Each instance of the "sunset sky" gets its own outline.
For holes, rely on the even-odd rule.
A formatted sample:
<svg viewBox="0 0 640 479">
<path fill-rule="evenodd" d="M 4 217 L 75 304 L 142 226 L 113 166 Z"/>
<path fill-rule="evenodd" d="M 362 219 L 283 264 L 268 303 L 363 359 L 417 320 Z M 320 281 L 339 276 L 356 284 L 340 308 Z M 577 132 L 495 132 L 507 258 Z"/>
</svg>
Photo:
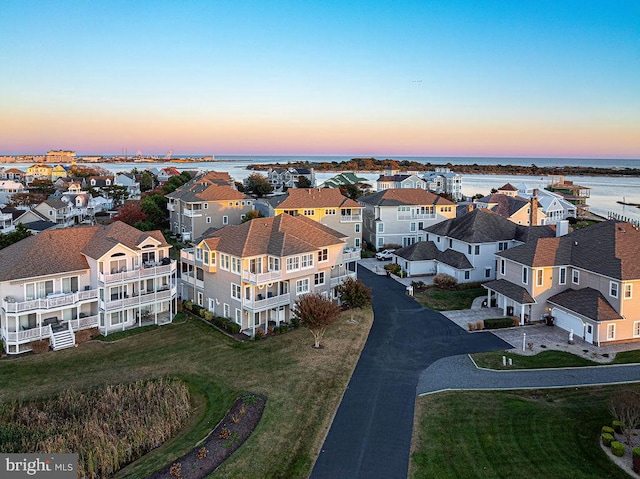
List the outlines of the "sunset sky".
<svg viewBox="0 0 640 479">
<path fill-rule="evenodd" d="M 536 156 L 640 158 L 640 0 L 564 1 L 477 0 L 363 1 L 111 1 L 1 0 L 0 21 L 0 154 L 41 154 L 50 149 L 70 149 L 82 154 L 118 154 L 126 147 L 129 153 L 163 154 L 172 149 L 175 155 L 201 154 L 226 155 L 237 154 L 457 156 Z"/>
</svg>

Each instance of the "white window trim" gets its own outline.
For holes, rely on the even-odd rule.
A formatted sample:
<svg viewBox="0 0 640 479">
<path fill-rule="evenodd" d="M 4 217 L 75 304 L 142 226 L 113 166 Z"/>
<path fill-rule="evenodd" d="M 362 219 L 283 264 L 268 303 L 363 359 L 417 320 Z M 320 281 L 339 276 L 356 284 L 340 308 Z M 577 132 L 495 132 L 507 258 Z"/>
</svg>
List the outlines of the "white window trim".
<svg viewBox="0 0 640 479">
<path fill-rule="evenodd" d="M 544 285 L 544 270 L 542 269 L 537 269 L 536 272 L 536 286 L 540 287 Z"/>
<path fill-rule="evenodd" d="M 632 299 L 633 296 L 633 292 L 632 294 L 633 289 L 632 284 L 625 284 L 624 286 L 623 299 L 627 300 L 628 299 Z"/>
<path fill-rule="evenodd" d="M 634 339 L 635 338 L 640 337 L 640 321 L 634 321 L 633 326 L 633 331 L 632 331 Z"/>
<path fill-rule="evenodd" d="M 615 340 L 616 324 L 614 323 L 609 323 L 611 324 L 607 324 L 607 340 Z"/>
<path fill-rule="evenodd" d="M 527 267 L 523 265 L 521 275 L 522 283 L 526 285 L 530 284 L 529 283 L 529 271 Z"/>
<path fill-rule="evenodd" d="M 579 284 L 580 280 L 580 271 L 578 270 L 573 270 L 572 275 L 572 283 L 575 284 Z"/>
<path fill-rule="evenodd" d="M 232 282 L 230 286 L 231 292 L 231 298 L 240 301 L 242 297 L 242 293 L 241 286 L 237 284 L 233 283 Z"/>
<path fill-rule="evenodd" d="M 618 283 L 614 281 L 610 281 L 609 294 L 610 296 L 614 298 L 618 298 L 619 296 L 619 283 Z M 614 292 L 614 287 L 615 289 L 615 294 L 613 294 Z"/>
<path fill-rule="evenodd" d="M 561 285 L 566 285 L 567 275 L 566 267 L 561 267 L 559 268 L 558 279 L 558 284 Z M 562 272 L 564 272 L 564 279 L 563 281 L 563 276 Z"/>
</svg>

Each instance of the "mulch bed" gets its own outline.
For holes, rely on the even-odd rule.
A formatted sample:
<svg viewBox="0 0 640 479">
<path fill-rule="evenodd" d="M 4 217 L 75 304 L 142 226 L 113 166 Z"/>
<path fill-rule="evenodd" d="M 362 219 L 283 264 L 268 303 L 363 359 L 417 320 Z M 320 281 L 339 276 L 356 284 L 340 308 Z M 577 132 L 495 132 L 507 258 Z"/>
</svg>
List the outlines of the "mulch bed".
<svg viewBox="0 0 640 479">
<path fill-rule="evenodd" d="M 231 455 L 234 451 L 238 449 L 251 434 L 260 421 L 266 402 L 266 397 L 258 394 L 246 394 L 237 399 L 225 417 L 208 436 L 203 444 L 195 448 L 190 452 L 156 474 L 152 475 L 149 479 L 201 479 L 210 474 Z"/>
</svg>

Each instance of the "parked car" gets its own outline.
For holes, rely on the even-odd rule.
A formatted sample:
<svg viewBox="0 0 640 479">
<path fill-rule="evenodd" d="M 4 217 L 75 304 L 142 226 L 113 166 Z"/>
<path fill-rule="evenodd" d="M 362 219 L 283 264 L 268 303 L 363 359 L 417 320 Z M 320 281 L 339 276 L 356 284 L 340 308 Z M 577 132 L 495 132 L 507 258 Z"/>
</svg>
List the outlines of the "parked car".
<svg viewBox="0 0 640 479">
<path fill-rule="evenodd" d="M 379 261 L 389 260 L 393 257 L 392 256 L 395 251 L 395 249 L 386 249 L 384 250 L 379 252 L 375 254 L 376 259 L 381 260 Z"/>
</svg>

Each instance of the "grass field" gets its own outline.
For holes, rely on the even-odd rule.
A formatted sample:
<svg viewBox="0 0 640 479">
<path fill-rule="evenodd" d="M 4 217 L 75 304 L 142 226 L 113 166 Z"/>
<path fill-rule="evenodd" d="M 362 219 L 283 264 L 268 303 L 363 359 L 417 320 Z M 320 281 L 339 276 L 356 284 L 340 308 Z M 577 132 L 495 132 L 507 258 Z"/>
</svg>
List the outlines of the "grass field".
<svg viewBox="0 0 640 479">
<path fill-rule="evenodd" d="M 346 315 L 328 330 L 324 341 L 325 349 L 314 351 L 312 334 L 302 329 L 254 343 L 242 344 L 228 338 L 200 320 L 190 319 L 180 324 L 173 324 L 113 342 L 88 342 L 77 348 L 7 360 L 0 362 L 0 401 L 25 398 L 43 398 L 68 388 L 90 389 L 99 385 L 129 382 L 141 379 L 169 376 L 183 379 L 188 385 L 196 408 L 190 423 L 180 434 L 120 472 L 116 477 L 145 477 L 187 452 L 219 422 L 238 394 L 244 391 L 261 393 L 268 397 L 264 415 L 255 432 L 243 446 L 210 477 L 247 478 L 288 478 L 307 477 L 356 363 L 372 322 L 371 310 L 355 312 L 358 324 L 346 324 Z"/>
<path fill-rule="evenodd" d="M 486 296 L 486 289 L 480 287 L 465 289 L 447 290 L 434 287 L 430 287 L 424 291 L 415 293 L 414 295 L 417 301 L 429 308 L 434 310 L 441 311 L 470 309 L 473 301 L 477 297 L 482 296 Z"/>
<path fill-rule="evenodd" d="M 414 479 L 424 478 L 453 479 L 492 478 L 621 479 L 630 477 L 609 460 L 599 445 L 600 428 L 611 423 L 611 418 L 607 411 L 607 400 L 616 387 L 496 392 L 451 392 L 421 397 L 417 400 L 409 478 Z"/>
<path fill-rule="evenodd" d="M 473 354 L 472 356 L 477 365 L 480 367 L 491 369 L 530 369 L 549 368 L 572 367 L 597 366 L 603 364 L 591 360 L 586 357 L 579 356 L 563 351 L 549 350 L 530 356 L 521 355 L 513 353 L 501 351 Z M 636 363 L 640 362 L 640 350 L 617 353 L 613 360 L 609 364 L 621 364 Z M 502 366 L 502 356 L 512 359 L 512 366 Z"/>
</svg>

